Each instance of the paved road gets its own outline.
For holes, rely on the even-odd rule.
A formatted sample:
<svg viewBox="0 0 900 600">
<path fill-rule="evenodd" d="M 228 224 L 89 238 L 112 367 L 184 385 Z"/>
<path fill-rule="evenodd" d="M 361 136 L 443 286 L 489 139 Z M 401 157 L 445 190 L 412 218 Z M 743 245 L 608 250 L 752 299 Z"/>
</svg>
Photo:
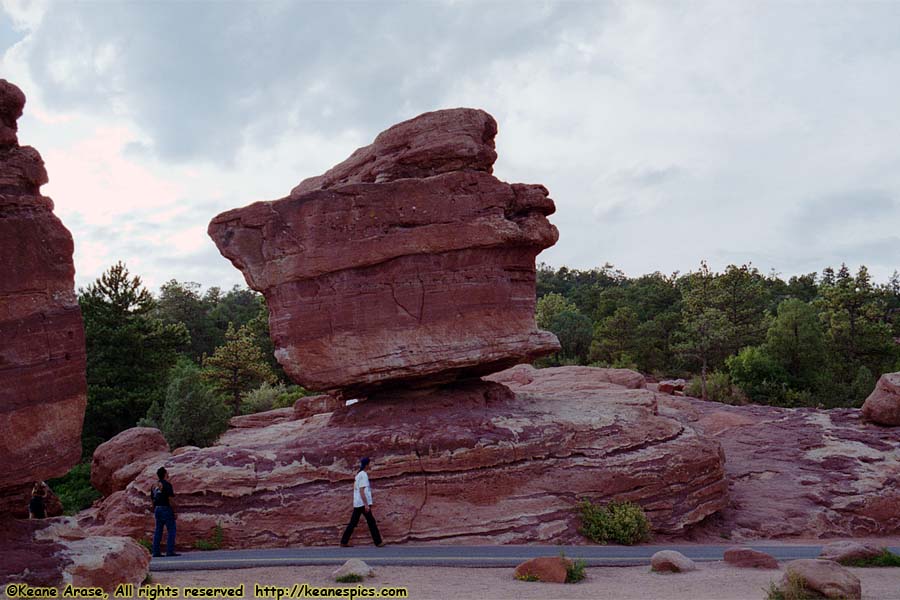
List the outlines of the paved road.
<svg viewBox="0 0 900 600">
<path fill-rule="evenodd" d="M 323 565 L 338 565 L 350 558 L 361 558 L 371 565 L 418 566 L 513 567 L 530 558 L 538 556 L 556 556 L 563 550 L 567 557 L 584 560 L 588 566 L 620 566 L 649 564 L 650 557 L 657 551 L 667 549 L 679 551 L 693 560 L 701 562 L 722 560 L 723 554 L 730 545 L 687 545 L 597 546 L 522 545 L 486 546 L 443 546 L 389 545 L 384 547 L 363 546 L 347 548 L 333 547 L 307 547 L 279 549 L 227 550 L 200 552 L 189 552 L 177 557 L 153 558 L 151 564 L 151 571 L 176 571 L 210 569 L 225 569 L 272 566 Z M 779 560 L 818 557 L 822 546 L 788 545 L 750 545 L 754 548 L 769 553 Z M 891 547 L 891 552 L 900 553 L 900 547 Z"/>
</svg>

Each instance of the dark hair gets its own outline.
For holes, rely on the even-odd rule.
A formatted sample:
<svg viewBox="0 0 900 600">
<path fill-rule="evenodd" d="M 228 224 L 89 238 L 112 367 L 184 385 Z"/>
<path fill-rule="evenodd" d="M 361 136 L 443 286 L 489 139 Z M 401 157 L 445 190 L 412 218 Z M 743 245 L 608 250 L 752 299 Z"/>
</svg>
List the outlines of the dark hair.
<svg viewBox="0 0 900 600">
<path fill-rule="evenodd" d="M 163 479 L 167 473 L 167 471 L 164 467 L 160 467 L 156 472 L 159 479 Z"/>
<path fill-rule="evenodd" d="M 370 459 L 367 457 L 365 457 L 360 460 L 360 470 L 362 470 L 366 468 L 370 462 Z"/>
</svg>

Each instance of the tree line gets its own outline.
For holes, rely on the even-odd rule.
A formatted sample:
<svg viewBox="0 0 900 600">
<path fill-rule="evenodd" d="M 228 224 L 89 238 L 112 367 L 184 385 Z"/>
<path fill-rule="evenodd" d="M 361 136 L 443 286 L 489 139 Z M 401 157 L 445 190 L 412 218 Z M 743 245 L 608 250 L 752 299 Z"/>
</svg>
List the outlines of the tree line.
<svg viewBox="0 0 900 600">
<path fill-rule="evenodd" d="M 846 265 L 784 279 L 773 273 L 765 275 L 752 265 L 730 265 L 721 272 L 713 272 L 705 262 L 695 272 L 667 275 L 657 272 L 631 279 L 610 264 L 591 270 L 555 269 L 544 264 L 537 266 L 537 326 L 555 332 L 562 346 L 560 353 L 541 361 L 544 366 L 574 364 L 632 368 L 659 378 L 680 377 L 691 379 L 689 392 L 700 397 L 732 403 L 753 402 L 784 406 L 859 406 L 874 387 L 879 374 L 900 370 L 900 275 L 895 271 L 887 283 L 875 284 L 864 265 L 854 274 Z"/>
</svg>

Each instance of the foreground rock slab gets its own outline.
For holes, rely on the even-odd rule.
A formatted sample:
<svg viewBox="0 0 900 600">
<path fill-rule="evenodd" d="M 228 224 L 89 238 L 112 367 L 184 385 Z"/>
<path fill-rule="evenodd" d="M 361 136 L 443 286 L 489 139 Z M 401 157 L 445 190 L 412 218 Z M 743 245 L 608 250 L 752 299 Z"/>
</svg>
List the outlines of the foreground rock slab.
<svg viewBox="0 0 900 600">
<path fill-rule="evenodd" d="M 544 186 L 505 183 L 492 176 L 496 122 L 485 112 L 471 108 L 430 112 L 390 128 L 328 173 L 302 182 L 285 198 L 272 202 L 260 202 L 216 216 L 207 229 L 222 254 L 242 271 L 249 286 L 265 295 L 270 312 L 270 328 L 278 359 L 292 379 L 309 389 L 341 392 L 346 398 L 361 397 L 386 387 L 414 384 L 434 385 L 491 373 L 554 352 L 560 347 L 554 335 L 535 328 L 535 255 L 556 242 L 559 233 L 545 218 L 556 210 Z"/>
<path fill-rule="evenodd" d="M 233 548 L 336 544 L 350 515 L 352 482 L 360 456 L 370 456 L 375 515 L 386 542 L 507 543 L 580 543 L 576 502 L 583 497 L 599 503 L 614 499 L 641 503 L 656 531 L 676 532 L 726 506 L 726 484 L 720 445 L 676 421 L 656 415 L 656 394 L 639 386 L 640 374 L 583 367 L 537 370 L 522 365 L 494 376 L 497 381 L 473 381 L 439 389 L 376 394 L 366 400 L 331 412 L 265 426 L 233 428 L 222 436 L 219 445 L 173 456 L 166 465 L 178 497 L 178 543 L 209 537 L 217 524 L 222 526 L 225 546 Z M 147 510 L 147 490 L 156 477 L 150 467 L 128 486 L 80 516 L 83 525 L 99 535 L 115 532 L 140 538 L 150 535 L 154 521 Z M 357 529 L 356 544 L 371 544 L 364 527 Z"/>
<path fill-rule="evenodd" d="M 73 518 L 60 517 L 46 520 L 3 520 L 0 524 L 0 586 L 12 583 L 26 583 L 31 586 L 61 587 L 70 584 L 81 587 L 100 587 L 110 593 L 119 583 L 141 584 L 149 571 L 150 553 L 143 547 L 130 538 L 89 536 L 79 528 Z"/>
<path fill-rule="evenodd" d="M 85 354 L 83 323 L 74 288 L 73 242 L 70 233 L 53 213 L 53 200 L 40 194 L 40 186 L 49 181 L 42 159 L 34 148 L 18 145 L 16 121 L 22 112 L 26 97 L 16 86 L 0 78 L 0 258 L 0 430 L 4 433 L 0 450 L 0 490 L 28 486 L 34 482 L 62 475 L 79 460 L 81 453 L 81 426 L 86 403 Z M 1 513 L 18 507 L 0 506 Z"/>
<path fill-rule="evenodd" d="M 801 559 L 789 562 L 785 566 L 785 573 L 780 582 L 779 589 L 783 592 L 789 588 L 791 577 L 799 578 L 804 589 L 828 598 L 847 600 L 859 600 L 862 594 L 860 580 L 852 572 L 833 561 L 818 559 Z"/>
<path fill-rule="evenodd" d="M 900 372 L 881 375 L 876 387 L 863 404 L 862 411 L 863 416 L 871 422 L 886 426 L 900 426 Z"/>
</svg>

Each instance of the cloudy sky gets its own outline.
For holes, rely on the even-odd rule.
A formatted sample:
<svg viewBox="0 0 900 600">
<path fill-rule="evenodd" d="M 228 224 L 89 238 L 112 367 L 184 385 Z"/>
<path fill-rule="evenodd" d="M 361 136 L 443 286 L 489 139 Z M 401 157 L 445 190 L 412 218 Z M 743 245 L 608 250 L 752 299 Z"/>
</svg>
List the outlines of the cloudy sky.
<svg viewBox="0 0 900 600">
<path fill-rule="evenodd" d="M 715 268 L 748 261 L 786 275 L 819 270 L 829 264 L 867 265 L 882 282 L 900 265 L 900 2 L 515 2 L 43 2 L 0 0 L 0 76 L 20 85 L 28 97 L 19 140 L 40 149 L 51 179 L 43 189 L 76 239 L 77 284 L 85 285 L 120 258 L 152 288 L 171 278 L 223 286 L 244 282 L 204 233 L 209 219 L 223 210 L 285 195 L 303 178 L 320 173 L 394 123 L 437 108 L 469 106 L 487 109 L 499 121 L 497 176 L 511 182 L 545 183 L 556 202 L 560 242 L 538 258 L 552 265 L 586 268 L 610 262 L 629 273 L 689 271 L 705 258 Z"/>
</svg>

